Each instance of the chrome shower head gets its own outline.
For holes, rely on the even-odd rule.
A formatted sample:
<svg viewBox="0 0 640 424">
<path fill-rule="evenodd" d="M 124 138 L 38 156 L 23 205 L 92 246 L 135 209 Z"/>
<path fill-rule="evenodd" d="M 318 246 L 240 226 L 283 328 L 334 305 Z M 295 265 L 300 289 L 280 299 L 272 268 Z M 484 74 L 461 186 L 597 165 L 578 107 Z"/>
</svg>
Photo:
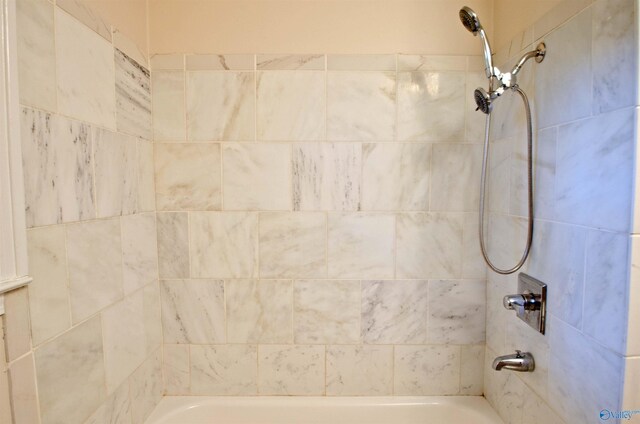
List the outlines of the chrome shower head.
<svg viewBox="0 0 640 424">
<path fill-rule="evenodd" d="M 491 78 L 495 73 L 493 66 L 491 48 L 488 39 L 477 15 L 471 8 L 464 6 L 459 12 L 459 17 L 465 28 L 474 34 L 474 36 L 480 35 L 483 43 L 486 77 Z"/>
<path fill-rule="evenodd" d="M 470 8 L 465 5 L 459 12 L 459 17 L 464 27 L 475 35 L 478 30 L 482 28 L 478 17 L 476 13 Z"/>
<path fill-rule="evenodd" d="M 477 110 L 479 110 L 488 115 L 492 110 L 493 105 L 492 104 L 492 97 L 487 91 L 482 88 L 477 88 L 474 92 L 474 98 L 477 106 Z"/>
</svg>

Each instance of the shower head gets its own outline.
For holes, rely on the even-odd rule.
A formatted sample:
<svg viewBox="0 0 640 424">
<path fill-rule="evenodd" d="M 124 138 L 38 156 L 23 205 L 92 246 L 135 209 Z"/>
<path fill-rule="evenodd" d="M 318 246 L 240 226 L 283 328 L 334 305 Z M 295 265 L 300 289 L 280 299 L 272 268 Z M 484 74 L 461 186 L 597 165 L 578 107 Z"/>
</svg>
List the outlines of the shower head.
<svg viewBox="0 0 640 424">
<path fill-rule="evenodd" d="M 487 91 L 482 88 L 477 88 L 474 92 L 474 98 L 477 106 L 477 110 L 479 110 L 488 115 L 491 111 L 493 106 L 492 103 L 492 97 Z"/>
<path fill-rule="evenodd" d="M 492 59 L 492 53 L 490 45 L 484 30 L 476 13 L 471 8 L 464 6 L 459 12 L 459 17 L 465 28 L 474 34 L 474 36 L 480 35 L 483 43 L 486 76 L 490 78 L 495 75 Z"/>
<path fill-rule="evenodd" d="M 478 30 L 482 28 L 479 20 L 477 15 L 470 7 L 464 6 L 459 12 L 459 17 L 464 27 L 475 35 Z"/>
</svg>

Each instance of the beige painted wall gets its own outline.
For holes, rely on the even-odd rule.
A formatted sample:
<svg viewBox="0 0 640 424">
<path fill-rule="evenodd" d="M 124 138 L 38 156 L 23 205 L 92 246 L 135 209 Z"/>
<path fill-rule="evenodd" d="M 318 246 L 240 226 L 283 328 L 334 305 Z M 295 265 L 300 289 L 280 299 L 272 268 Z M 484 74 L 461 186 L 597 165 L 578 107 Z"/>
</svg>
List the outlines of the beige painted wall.
<svg viewBox="0 0 640 424">
<path fill-rule="evenodd" d="M 495 23 L 494 28 L 494 42 L 496 51 L 500 49 L 521 31 L 531 26 L 540 18 L 563 0 L 494 0 L 494 13 L 493 18 Z"/>
<path fill-rule="evenodd" d="M 65 0 L 63 8 L 67 9 L 72 6 L 74 10 L 78 9 L 68 3 L 75 3 L 80 5 L 92 12 L 104 21 L 115 27 L 134 42 L 140 48 L 146 53 L 148 47 L 147 30 L 147 0 Z"/>
<path fill-rule="evenodd" d="M 480 42 L 463 29 L 457 17 L 459 8 L 465 4 L 475 9 L 480 15 L 487 30 L 492 30 L 492 0 L 149 0 L 150 54 L 182 52 L 201 53 L 382 53 L 479 54 Z"/>
</svg>

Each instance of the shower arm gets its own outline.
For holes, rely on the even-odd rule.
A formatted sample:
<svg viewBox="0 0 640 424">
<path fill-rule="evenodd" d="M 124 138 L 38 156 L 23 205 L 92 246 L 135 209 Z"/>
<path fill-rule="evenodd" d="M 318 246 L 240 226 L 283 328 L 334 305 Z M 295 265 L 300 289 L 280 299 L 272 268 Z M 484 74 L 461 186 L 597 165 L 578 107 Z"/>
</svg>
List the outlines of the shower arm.
<svg viewBox="0 0 640 424">
<path fill-rule="evenodd" d="M 528 60 L 534 58 L 537 63 L 539 63 L 543 61 L 546 54 L 546 46 L 544 43 L 540 43 L 535 49 L 524 54 L 512 69 L 511 72 L 501 73 L 497 67 L 494 67 L 494 72 L 490 79 L 490 94 L 493 99 L 500 96 L 508 89 L 515 89 L 517 86 L 517 75 Z M 495 86 L 493 82 L 497 83 Z"/>
</svg>

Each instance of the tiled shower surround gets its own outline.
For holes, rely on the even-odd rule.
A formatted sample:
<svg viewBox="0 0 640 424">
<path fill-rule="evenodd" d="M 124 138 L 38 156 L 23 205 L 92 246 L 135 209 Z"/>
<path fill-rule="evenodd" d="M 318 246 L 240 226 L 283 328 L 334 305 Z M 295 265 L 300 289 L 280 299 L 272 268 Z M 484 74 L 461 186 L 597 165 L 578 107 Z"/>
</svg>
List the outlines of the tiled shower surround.
<svg viewBox="0 0 640 424">
<path fill-rule="evenodd" d="M 154 188 L 150 74 L 146 60 L 116 33 L 99 34 L 67 12 L 80 3 L 58 0 L 58 7 L 45 0 L 19 0 L 17 6 L 22 149 L 24 168 L 29 267 L 34 283 L 6 296 L 6 349 L 12 393 L 12 411 L 15 424 L 56 423 L 141 423 L 162 396 L 162 335 L 158 278 Z"/>
<path fill-rule="evenodd" d="M 168 55 L 152 57 L 156 192 L 160 284 L 164 338 L 164 375 L 167 394 L 218 395 L 481 395 L 485 329 L 485 270 L 477 245 L 478 176 L 481 157 L 481 131 L 468 98 L 469 91 L 479 83 L 479 63 L 476 57 L 383 55 L 363 56 L 301 55 Z"/>
<path fill-rule="evenodd" d="M 504 295 L 517 292 L 517 278 L 488 272 L 487 311 L 487 345 L 484 394 L 508 424 L 547 423 L 601 423 L 600 410 L 637 409 L 640 393 L 624 375 L 637 373 L 638 338 L 637 321 L 627 317 L 627 310 L 637 310 L 633 286 L 638 283 L 630 259 L 634 229 L 632 213 L 637 111 L 636 106 L 636 77 L 635 2 L 630 0 L 577 1 L 556 9 L 517 36 L 507 48 L 496 56 L 500 69 L 510 69 L 523 51 L 534 49 L 540 38 L 548 44 L 548 54 L 542 64 L 529 63 L 522 71 L 520 84 L 534 101 L 537 134 L 536 153 L 535 231 L 531 255 L 523 270 L 548 284 L 549 295 L 547 330 L 546 336 L 538 335 L 502 307 L 501 300 Z M 492 140 L 492 179 L 490 187 L 491 257 L 501 266 L 513 265 L 519 258 L 526 239 L 526 154 L 525 119 L 520 98 L 511 94 L 495 104 Z M 493 372 L 490 362 L 495 356 L 513 352 L 514 348 L 529 351 L 535 356 L 536 368 L 534 373 Z"/>
</svg>

